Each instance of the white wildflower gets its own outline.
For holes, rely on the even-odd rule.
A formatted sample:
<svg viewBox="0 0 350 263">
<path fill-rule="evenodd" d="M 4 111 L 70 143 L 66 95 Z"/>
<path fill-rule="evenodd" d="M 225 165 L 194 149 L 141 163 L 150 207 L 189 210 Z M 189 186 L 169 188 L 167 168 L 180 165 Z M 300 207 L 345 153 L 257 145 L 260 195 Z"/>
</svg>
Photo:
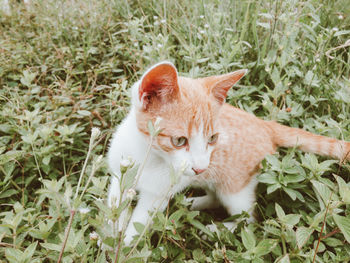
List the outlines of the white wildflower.
<svg viewBox="0 0 350 263">
<path fill-rule="evenodd" d="M 344 18 L 342 14 L 339 14 L 338 17 L 339 20 L 343 20 Z"/>
<path fill-rule="evenodd" d="M 336 27 L 335 27 L 331 29 L 333 30 L 332 31 L 336 32 L 340 30 Z"/>
<path fill-rule="evenodd" d="M 204 15 L 202 15 L 198 16 L 202 19 L 204 19 Z"/>
<path fill-rule="evenodd" d="M 163 24 L 167 23 L 166 22 L 165 18 L 164 20 L 163 18 L 160 22 Z"/>
<path fill-rule="evenodd" d="M 99 236 L 95 231 L 94 231 L 90 233 L 89 236 L 90 240 L 98 240 Z"/>
<path fill-rule="evenodd" d="M 158 19 L 158 16 L 153 16 L 153 19 L 156 20 Z"/>
<path fill-rule="evenodd" d="M 138 42 L 136 42 L 132 45 L 134 45 L 134 47 L 138 47 L 139 46 Z"/>
<path fill-rule="evenodd" d="M 205 28 L 209 28 L 209 24 L 205 24 L 204 26 Z"/>
<path fill-rule="evenodd" d="M 132 188 L 131 188 L 127 190 L 126 194 L 126 198 L 129 200 L 133 200 L 133 199 L 136 195 L 136 191 Z"/>
<path fill-rule="evenodd" d="M 97 139 L 101 132 L 99 128 L 95 127 L 93 127 L 91 131 L 90 143 L 91 142 L 93 142 Z"/>
<path fill-rule="evenodd" d="M 129 168 L 132 164 L 131 158 L 129 157 L 127 158 L 122 158 L 120 162 L 120 166 L 124 168 Z"/>
<path fill-rule="evenodd" d="M 78 209 L 79 212 L 84 215 L 90 212 L 91 210 L 88 208 L 84 208 L 82 207 Z"/>
<path fill-rule="evenodd" d="M 154 26 L 158 26 L 159 25 L 159 21 L 155 21 L 154 24 Z"/>
<path fill-rule="evenodd" d="M 316 61 L 317 63 L 321 61 L 320 58 L 317 58 Z"/>
<path fill-rule="evenodd" d="M 207 33 L 203 30 L 200 30 L 199 32 L 200 34 L 204 34 Z"/>
<path fill-rule="evenodd" d="M 163 46 L 163 45 L 159 43 L 160 44 L 157 44 L 158 49 L 159 48 L 162 48 Z"/>
</svg>

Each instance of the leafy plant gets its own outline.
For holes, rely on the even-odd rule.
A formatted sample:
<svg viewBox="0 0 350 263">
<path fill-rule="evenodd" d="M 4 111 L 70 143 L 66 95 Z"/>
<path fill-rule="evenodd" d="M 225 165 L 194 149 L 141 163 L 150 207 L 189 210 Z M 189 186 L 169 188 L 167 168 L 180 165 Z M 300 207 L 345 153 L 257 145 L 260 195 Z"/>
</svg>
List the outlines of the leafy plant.
<svg viewBox="0 0 350 263">
<path fill-rule="evenodd" d="M 199 77 L 224 73 L 240 68 L 249 68 L 249 73 L 238 86 L 229 91 L 227 102 L 263 118 L 302 128 L 315 133 L 350 141 L 349 64 L 350 7 L 346 0 L 328 1 L 303 0 L 275 1 L 137 1 L 69 1 L 37 0 L 26 6 L 21 2 L 11 1 L 10 12 L 0 12 L 0 243 L 0 262 L 57 262 L 61 252 L 63 262 L 272 262 L 346 262 L 350 260 L 349 199 L 349 165 L 311 154 L 305 154 L 296 149 L 281 149 L 278 154 L 269 156 L 264 160 L 258 187 L 257 222 L 247 225 L 244 213 L 234 216 L 238 226 L 231 232 L 219 223 L 227 217 L 223 210 L 191 212 L 184 193 L 175 196 L 164 213 L 158 211 L 153 214 L 152 226 L 137 225 L 140 234 L 128 248 L 122 245 L 122 234 L 107 221 L 116 221 L 122 210 L 127 211 L 132 207 L 131 199 L 111 209 L 105 203 L 110 174 L 103 160 L 114 127 L 124 118 L 130 104 L 130 87 L 151 64 L 167 59 L 175 63 L 180 73 L 186 76 Z M 123 170 L 124 181 L 122 187 L 125 191 L 132 189 L 132 181 L 142 169 L 142 164 L 134 164 Z M 98 127 L 102 132 L 92 146 L 90 140 L 92 127 Z M 213 233 L 205 226 L 213 223 L 217 224 Z M 155 136 L 157 130 L 150 124 Z"/>
</svg>

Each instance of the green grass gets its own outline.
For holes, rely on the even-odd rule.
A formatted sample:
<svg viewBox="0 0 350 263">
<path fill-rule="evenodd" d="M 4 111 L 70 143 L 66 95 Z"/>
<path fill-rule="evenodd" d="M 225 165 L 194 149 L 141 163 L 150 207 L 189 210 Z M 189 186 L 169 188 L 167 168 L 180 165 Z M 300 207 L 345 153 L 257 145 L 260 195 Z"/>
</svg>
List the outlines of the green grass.
<svg viewBox="0 0 350 263">
<path fill-rule="evenodd" d="M 87 213 L 76 212 L 73 218 L 62 262 L 113 262 L 119 242 L 111 236 L 105 219 L 116 219 L 117 213 L 106 207 L 101 199 L 106 199 L 109 175 L 106 165 L 97 158 L 101 155 L 105 156 L 111 134 L 128 111 L 130 100 L 129 88 L 150 65 L 165 59 L 174 62 L 182 75 L 197 77 L 224 73 L 246 67 L 249 72 L 239 85 L 229 92 L 228 102 L 264 119 L 276 120 L 290 126 L 303 128 L 318 134 L 350 140 L 350 47 L 343 44 L 350 38 L 350 6 L 347 0 L 267 1 L 199 1 L 106 1 L 50 1 L 35 1 L 27 10 L 22 3 L 12 2 L 12 15 L 0 15 L 0 262 L 57 262 L 72 209 L 86 207 L 91 210 Z M 216 233 L 208 233 L 203 240 L 203 225 L 226 218 L 222 211 L 189 212 L 189 205 L 184 199 L 185 193 L 177 195 L 164 213 L 155 214 L 154 223 L 130 254 L 131 247 L 120 247 L 119 254 L 120 263 L 128 255 L 130 262 L 312 262 L 316 253 L 315 262 L 350 262 L 350 201 L 349 164 L 340 165 L 335 161 L 303 153 L 295 149 L 281 149 L 278 155 L 268 157 L 264 162 L 258 190 L 258 201 L 256 207 L 257 223 L 246 225 L 243 214 L 237 216 L 238 228 L 232 233 L 219 225 Z M 98 127 L 101 131 L 91 152 L 91 157 L 87 158 L 92 127 Z M 94 237 L 89 235 L 95 230 L 105 244 L 113 247 L 113 251 L 102 251 Z M 79 175 L 83 174 L 81 188 L 77 190 Z"/>
</svg>

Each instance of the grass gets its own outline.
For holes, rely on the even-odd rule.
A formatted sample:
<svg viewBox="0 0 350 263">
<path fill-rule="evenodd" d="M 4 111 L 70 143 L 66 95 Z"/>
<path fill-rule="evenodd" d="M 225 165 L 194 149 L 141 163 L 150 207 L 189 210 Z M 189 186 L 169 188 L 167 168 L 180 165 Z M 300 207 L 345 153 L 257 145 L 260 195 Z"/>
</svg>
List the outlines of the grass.
<svg viewBox="0 0 350 263">
<path fill-rule="evenodd" d="M 49 1 L 35 1 L 27 8 L 21 3 L 11 1 L 12 15 L 0 14 L 0 243 L 0 262 L 57 262 L 62 246 L 71 211 L 75 210 L 61 262 L 114 262 L 119 242 L 111 235 L 105 220 L 118 218 L 118 212 L 108 208 L 103 201 L 106 197 L 109 177 L 107 168 L 100 156 L 105 156 L 110 136 L 128 111 L 130 99 L 129 88 L 150 65 L 165 59 L 173 61 L 182 75 L 197 77 L 225 73 L 240 68 L 249 68 L 249 74 L 229 93 L 228 102 L 264 119 L 272 119 L 293 127 L 300 127 L 318 134 L 350 140 L 350 60 L 348 43 L 350 36 L 350 7 L 346 0 L 264 1 L 213 1 L 205 0 L 183 1 L 91 1 Z M 183 194 L 177 195 L 164 213 L 155 213 L 153 227 L 146 230 L 138 226 L 145 234 L 134 248 L 119 246 L 120 262 L 128 255 L 129 262 L 350 262 L 350 205 L 349 164 L 339 165 L 337 161 L 302 153 L 295 149 L 281 149 L 278 154 L 265 159 L 257 190 L 258 198 L 256 209 L 258 222 L 246 226 L 244 214 L 235 216 L 240 223 L 233 234 L 218 224 L 218 231 L 203 236 L 203 226 L 214 221 L 220 222 L 227 217 L 222 211 L 191 212 Z M 97 126 L 101 131 L 92 148 L 90 144 L 91 129 Z M 105 251 L 96 245 L 99 238 L 114 250 Z M 80 173 L 82 174 L 81 187 L 77 188 Z"/>
</svg>

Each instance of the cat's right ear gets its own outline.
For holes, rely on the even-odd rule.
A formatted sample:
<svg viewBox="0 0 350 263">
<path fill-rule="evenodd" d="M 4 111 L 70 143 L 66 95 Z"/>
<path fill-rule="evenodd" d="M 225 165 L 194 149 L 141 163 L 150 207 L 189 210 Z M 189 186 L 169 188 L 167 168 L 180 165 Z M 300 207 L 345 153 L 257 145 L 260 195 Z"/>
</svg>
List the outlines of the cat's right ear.
<svg viewBox="0 0 350 263">
<path fill-rule="evenodd" d="M 142 105 L 143 109 L 147 109 L 148 106 L 155 102 L 162 103 L 166 103 L 178 97 L 179 93 L 178 78 L 177 70 L 173 64 L 169 62 L 162 62 L 154 66 L 145 73 L 141 79 L 140 85 L 138 91 L 139 99 Z"/>
</svg>

